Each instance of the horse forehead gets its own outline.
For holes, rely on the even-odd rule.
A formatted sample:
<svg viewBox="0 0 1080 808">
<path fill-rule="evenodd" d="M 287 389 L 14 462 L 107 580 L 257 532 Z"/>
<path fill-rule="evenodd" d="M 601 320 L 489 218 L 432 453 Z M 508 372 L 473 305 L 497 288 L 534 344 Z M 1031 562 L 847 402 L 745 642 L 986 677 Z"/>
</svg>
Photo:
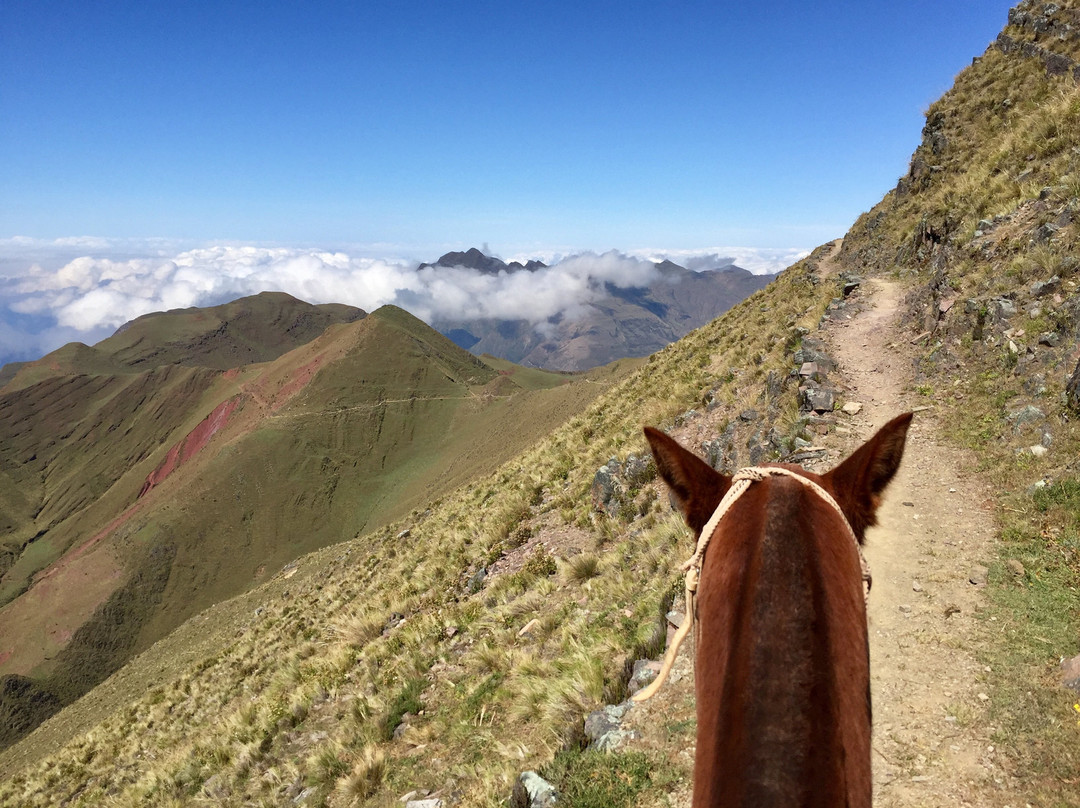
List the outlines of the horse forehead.
<svg viewBox="0 0 1080 808">
<path fill-rule="evenodd" d="M 762 468 L 777 468 L 786 470 L 815 483 L 824 488 L 828 488 L 824 477 L 813 472 L 809 471 L 798 465 L 789 463 L 778 463 L 766 463 L 759 466 Z M 786 475 L 774 475 L 768 479 L 780 480 L 784 479 Z"/>
<path fill-rule="evenodd" d="M 751 485 L 749 493 L 757 491 L 756 496 L 751 496 L 740 510 L 741 514 L 745 515 L 747 506 L 751 509 L 764 505 L 770 517 L 775 516 L 784 503 L 796 500 L 803 502 L 808 498 L 816 500 L 821 498 L 805 484 L 787 474 L 769 475 L 759 482 Z M 829 496 L 834 496 L 831 486 L 826 478 L 791 463 L 763 463 L 758 468 L 779 468 L 793 473 L 803 480 L 816 484 Z M 756 507 L 753 502 L 760 503 Z"/>
</svg>

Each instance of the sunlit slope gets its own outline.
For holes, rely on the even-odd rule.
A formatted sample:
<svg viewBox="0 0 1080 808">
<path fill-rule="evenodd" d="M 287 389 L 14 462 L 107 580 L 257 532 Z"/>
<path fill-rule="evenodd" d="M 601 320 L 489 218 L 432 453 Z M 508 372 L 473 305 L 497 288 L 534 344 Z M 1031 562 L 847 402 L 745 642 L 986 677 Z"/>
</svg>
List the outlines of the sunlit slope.
<svg viewBox="0 0 1080 808">
<path fill-rule="evenodd" d="M 364 310 L 340 304 L 311 305 L 282 292 L 264 292 L 211 308 L 194 308 L 149 314 L 132 321 L 114 335 L 94 346 L 126 366 L 140 368 L 176 363 L 209 367 L 221 370 L 270 360 L 319 336 L 333 323 L 357 321 L 365 316 Z"/>
<path fill-rule="evenodd" d="M 385 780 L 374 784 L 377 804 L 388 803 L 415 786 L 432 788 L 452 778 L 467 804 L 494 804 L 506 798 L 515 772 L 541 762 L 563 743 L 580 712 L 618 694 L 624 665 L 637 649 L 654 646 L 659 606 L 672 590 L 674 568 L 685 552 L 683 534 L 650 483 L 634 491 L 617 517 L 594 517 L 588 491 L 597 466 L 642 450 L 641 423 L 664 423 L 711 400 L 732 416 L 749 405 L 768 407 L 779 428 L 798 430 L 796 408 L 778 399 L 770 405 L 765 383 L 786 377 L 801 326 L 813 326 L 838 287 L 816 277 L 816 260 L 807 260 L 721 318 L 649 359 L 637 372 L 608 386 L 602 373 L 583 383 L 603 394 L 575 416 L 565 407 L 562 423 L 539 423 L 546 408 L 513 409 L 518 397 L 492 400 L 498 417 L 470 431 L 462 417 L 509 377 L 488 377 L 430 345 L 410 350 L 435 353 L 443 378 L 426 371 L 417 377 L 437 398 L 396 400 L 397 371 L 365 368 L 361 355 L 343 359 L 385 402 L 363 423 L 391 443 L 406 426 L 392 407 L 415 408 L 436 422 L 461 391 L 452 424 L 462 443 L 447 448 L 464 457 L 480 442 L 505 450 L 500 469 L 430 503 L 421 497 L 402 520 L 299 560 L 296 569 L 268 565 L 264 585 L 195 617 L 81 702 L 61 713 L 2 759 L 8 763 L 33 757 L 101 719 L 105 710 L 150 687 L 152 693 L 109 719 L 92 737 L 75 742 L 81 756 L 123 737 L 124 752 L 96 753 L 70 771 L 64 788 L 84 787 L 76 803 L 117 787 L 133 801 L 191 800 L 212 776 L 222 805 L 278 796 L 273 782 L 304 782 L 328 797 L 367 748 L 387 757 Z M 274 415 L 265 435 L 253 433 L 229 451 L 256 452 L 255 440 L 290 442 L 294 474 L 307 474 L 326 459 L 339 474 L 330 496 L 356 514 L 366 485 L 379 485 L 361 455 L 382 456 L 387 445 L 341 428 L 339 416 L 359 404 L 346 396 L 347 385 L 323 372 Z M 375 345 L 410 326 L 374 313 L 362 324 L 380 330 L 363 336 Z M 252 513 L 276 507 L 249 482 L 239 498 Z M 398 740 L 392 732 L 415 698 L 425 711 Z M 512 436 L 533 429 L 541 438 L 522 454 L 505 446 Z M 222 503 L 232 498 L 227 475 L 201 484 Z M 574 576 L 571 549 L 596 559 L 595 571 Z M 446 430 L 413 424 L 409 430 L 415 445 Z M 334 403 L 317 416 L 309 414 L 315 399 Z M 480 568 L 493 568 L 486 583 L 472 584 Z M 303 763 L 324 754 L 329 769 Z M 144 762 L 151 749 L 159 763 L 148 769 Z M 572 384 L 536 394 L 563 394 Z"/>
<path fill-rule="evenodd" d="M 957 76 L 954 86 L 929 108 L 923 135 L 907 174 L 882 201 L 857 221 L 844 241 L 843 259 L 852 267 L 892 272 L 909 283 L 906 318 L 913 344 L 919 347 L 919 388 L 955 443 L 975 452 L 989 491 L 993 491 L 1001 530 L 990 565 L 984 641 L 977 650 L 985 670 L 988 703 L 973 719 L 993 727 L 1003 768 L 1021 778 L 1028 802 L 1041 805 L 1078 805 L 1076 693 L 1064 688 L 1061 663 L 1080 654 L 1080 484 L 1076 463 L 1080 442 L 1076 426 L 1080 406 L 1080 3 L 1023 2 L 1010 12 L 1009 25 L 983 55 Z"/>
<path fill-rule="evenodd" d="M 514 369 L 494 370 L 400 309 L 387 307 L 362 320 L 333 325 L 321 336 L 271 362 L 226 372 L 174 365 L 122 376 L 64 377 L 7 393 L 16 404 L 38 393 L 48 398 L 53 384 L 71 398 L 54 455 L 39 452 L 40 472 L 26 463 L 40 429 L 51 428 L 47 406 L 11 419 L 13 440 L 6 473 L 33 481 L 12 504 L 51 520 L 23 524 L 41 534 L 17 553 L 4 581 L 10 601 L 0 613 L 0 674 L 24 674 L 66 702 L 100 680 L 132 653 L 147 646 L 205 607 L 249 588 L 298 555 L 380 525 L 478 473 L 494 467 L 589 402 L 603 387 L 583 379 L 574 385 L 553 373 L 543 385 L 530 376 L 529 391 L 514 383 Z"/>
</svg>

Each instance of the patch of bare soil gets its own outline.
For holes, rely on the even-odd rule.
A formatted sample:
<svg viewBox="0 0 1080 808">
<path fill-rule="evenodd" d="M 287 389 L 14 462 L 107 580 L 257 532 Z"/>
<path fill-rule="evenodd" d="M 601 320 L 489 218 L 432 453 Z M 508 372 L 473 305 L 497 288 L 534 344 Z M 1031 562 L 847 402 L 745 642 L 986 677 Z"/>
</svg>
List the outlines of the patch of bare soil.
<svg viewBox="0 0 1080 808">
<path fill-rule="evenodd" d="M 990 560 L 995 532 L 988 493 L 971 470 L 975 460 L 939 441 L 933 409 L 919 410 L 908 436 L 904 461 L 879 510 L 879 526 L 868 532 L 866 554 L 873 576 L 869 613 L 874 719 L 873 753 L 875 805 L 902 808 L 929 806 L 1025 806 L 1016 782 L 1005 772 L 993 743 L 984 670 L 974 651 L 986 629 L 977 616 L 984 599 L 979 568 Z M 829 448 L 829 459 L 818 472 L 832 466 L 894 416 L 920 407 L 920 397 L 912 388 L 913 349 L 896 325 L 903 291 L 896 282 L 868 278 L 856 294 L 850 319 L 830 322 L 821 332 L 840 368 L 830 379 L 843 390 L 845 401 L 863 404 L 857 415 L 847 416 L 819 443 Z M 632 710 L 623 725 L 642 734 L 635 746 L 668 755 L 673 763 L 692 761 L 694 733 L 673 731 L 693 720 L 693 646 L 688 642 L 678 663 L 685 675 L 667 683 L 651 701 Z M 681 808 L 690 804 L 689 784 L 663 803 Z"/>
</svg>

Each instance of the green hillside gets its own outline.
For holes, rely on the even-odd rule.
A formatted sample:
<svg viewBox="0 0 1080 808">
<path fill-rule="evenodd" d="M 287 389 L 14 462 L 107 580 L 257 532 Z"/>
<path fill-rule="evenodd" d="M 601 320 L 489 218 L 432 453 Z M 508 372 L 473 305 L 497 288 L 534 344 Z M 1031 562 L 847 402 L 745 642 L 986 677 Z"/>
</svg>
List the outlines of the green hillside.
<svg viewBox="0 0 1080 808">
<path fill-rule="evenodd" d="M 129 368 L 141 368 L 176 363 L 209 367 L 221 370 L 270 360 L 317 337 L 334 323 L 351 322 L 366 316 L 362 309 L 338 304 L 311 305 L 281 292 L 264 292 L 211 308 L 176 310 L 145 315 L 129 323 L 115 334 L 95 346 Z"/>
<path fill-rule="evenodd" d="M 550 758 L 572 732 L 572 716 L 619 691 L 623 667 L 636 648 L 655 647 L 659 608 L 669 595 L 682 533 L 651 486 L 633 494 L 620 517 L 594 518 L 588 492 L 594 470 L 611 456 L 642 451 L 641 422 L 666 423 L 707 396 L 731 409 L 760 402 L 767 382 L 787 366 L 801 324 L 815 324 L 836 287 L 818 281 L 810 259 L 714 323 L 650 359 L 640 370 L 615 385 L 579 416 L 564 410 L 561 423 L 535 424 L 538 411 L 504 410 L 505 433 L 486 426 L 463 434 L 463 454 L 486 438 L 485 455 L 505 443 L 511 431 L 534 430 L 546 436 L 524 454 L 505 452 L 502 468 L 435 502 L 419 504 L 399 522 L 303 558 L 295 569 L 268 565 L 267 582 L 241 598 L 212 607 L 156 645 L 85 699 L 51 720 L 3 757 L 9 766 L 105 719 L 100 739 L 124 737 L 143 748 L 79 765 L 87 777 L 108 758 L 112 784 L 128 790 L 132 803 L 195 795 L 214 774 L 223 805 L 272 796 L 264 782 L 302 780 L 330 793 L 364 755 L 386 756 L 386 780 L 373 786 L 377 804 L 387 804 L 411 784 L 457 780 L 467 804 L 495 804 L 504 799 L 516 769 Z M 412 724 L 408 742 L 392 740 L 393 728 L 421 703 L 425 716 Z M 354 498 L 366 483 L 357 476 L 336 486 L 333 497 Z M 477 591 L 473 581 L 479 568 L 510 569 Z M 595 570 L 574 575 L 571 549 L 596 560 Z M 778 422 L 798 430 L 794 409 L 776 401 Z M 139 762 L 151 747 L 162 765 L 150 771 Z M 92 802 L 100 793 L 98 780 L 77 797 Z M 306 393 L 280 415 L 303 414 Z M 144 699 L 107 719 L 135 691 Z M 380 429 L 395 433 L 401 428 L 388 411 Z M 379 388 L 389 400 L 394 380 L 380 375 Z M 354 445 L 344 444 L 345 456 L 359 457 Z M 535 618 L 533 635 L 519 634 Z M 358 326 L 380 321 L 378 311 Z M 381 325 L 373 340 L 387 338 Z"/>
<path fill-rule="evenodd" d="M 989 720 L 1011 770 L 1026 781 L 1032 804 L 1075 805 L 1080 799 L 1076 778 L 1078 726 L 1055 716 L 1075 716 L 1076 693 L 1062 687 L 1061 660 L 1080 653 L 1080 483 L 1076 461 L 1080 440 L 1075 426 L 1080 406 L 1080 6 L 1075 2 L 1052 4 L 1025 2 L 1014 9 L 1002 34 L 927 112 L 927 123 L 907 175 L 879 204 L 859 219 L 845 239 L 842 258 L 849 267 L 894 273 L 908 280 L 907 321 L 919 352 L 920 392 L 937 411 L 957 445 L 974 450 L 990 488 L 997 492 L 1001 555 L 991 567 L 987 644 L 980 652 L 991 689 Z"/>
<path fill-rule="evenodd" d="M 222 373 L 205 367 L 173 364 L 116 375 L 57 375 L 4 393 L 0 421 L 0 472 L 5 476 L 3 577 L 0 582 L 0 675 L 31 677 L 0 694 L 0 709 L 17 717 L 55 698 L 66 704 L 111 673 L 120 663 L 210 605 L 249 589 L 301 554 L 382 525 L 512 456 L 591 400 L 604 387 L 583 379 L 575 384 L 553 374 L 543 385 L 531 375 L 527 390 L 513 381 L 513 372 L 492 369 L 399 308 L 386 307 L 365 318 L 334 325 L 318 337 L 270 362 Z M 15 721 L 23 730 L 35 722 Z"/>
</svg>

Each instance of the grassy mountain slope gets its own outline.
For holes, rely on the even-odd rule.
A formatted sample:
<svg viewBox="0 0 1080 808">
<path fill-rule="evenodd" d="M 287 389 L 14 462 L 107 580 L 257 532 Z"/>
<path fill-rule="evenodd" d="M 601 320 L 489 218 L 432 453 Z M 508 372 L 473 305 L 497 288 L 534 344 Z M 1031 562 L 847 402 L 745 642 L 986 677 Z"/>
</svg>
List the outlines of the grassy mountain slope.
<svg viewBox="0 0 1080 808">
<path fill-rule="evenodd" d="M 3 470 L 23 500 L 11 501 L 12 513 L 26 515 L 9 539 L 0 622 L 0 674 L 30 676 L 37 687 L 30 706 L 45 692 L 67 703 L 113 671 L 129 655 L 149 645 L 207 606 L 248 589 L 300 554 L 382 524 L 503 461 L 590 401 L 605 385 L 548 374 L 523 388 L 515 383 L 513 369 L 494 370 L 403 311 L 388 306 L 363 319 L 331 326 L 323 335 L 267 363 L 221 373 L 206 368 L 172 365 L 116 376 L 59 376 L 5 394 Z M 2 708 L 19 714 L 19 706 L 4 702 Z"/>
<path fill-rule="evenodd" d="M 112 336 L 95 346 L 128 367 L 139 368 L 176 363 L 226 369 L 270 360 L 317 337 L 333 323 L 352 322 L 366 315 L 361 309 L 339 304 L 311 305 L 282 292 L 264 292 L 211 308 L 176 310 L 145 315 L 129 323 Z"/>
<path fill-rule="evenodd" d="M 260 799 L 276 805 L 309 786 L 336 805 L 369 790 L 376 804 L 390 804 L 411 787 L 439 787 L 449 779 L 466 804 L 495 804 L 505 798 L 515 772 L 546 759 L 573 733 L 573 716 L 620 692 L 625 662 L 638 650 L 657 643 L 659 609 L 669 596 L 683 535 L 652 483 L 629 493 L 618 518 L 594 516 L 588 493 L 594 470 L 611 456 L 643 451 L 641 422 L 665 423 L 707 398 L 736 412 L 750 404 L 769 405 L 766 380 L 775 385 L 786 371 L 800 325 L 814 324 L 837 289 L 817 280 L 810 259 L 715 322 L 655 356 L 639 370 L 500 469 L 394 524 L 304 558 L 243 597 L 209 609 L 149 650 L 93 693 L 52 719 L 2 758 L 7 768 L 32 759 L 104 718 L 105 723 L 45 764 L 75 799 L 89 805 L 108 788 L 120 789 L 131 804 L 193 798 L 205 788 L 220 805 Z M 787 396 L 772 402 L 778 424 L 798 428 Z M 41 777 L 34 775 L 9 787 L 32 802 Z M 127 693 L 146 694 L 110 717 Z M 381 758 L 386 762 L 380 778 L 363 767 Z M 518 413 L 506 422 L 530 429 Z M 489 569 L 490 581 L 477 583 L 480 568 Z M 145 765 L 151 749 L 157 764 Z"/>
</svg>

